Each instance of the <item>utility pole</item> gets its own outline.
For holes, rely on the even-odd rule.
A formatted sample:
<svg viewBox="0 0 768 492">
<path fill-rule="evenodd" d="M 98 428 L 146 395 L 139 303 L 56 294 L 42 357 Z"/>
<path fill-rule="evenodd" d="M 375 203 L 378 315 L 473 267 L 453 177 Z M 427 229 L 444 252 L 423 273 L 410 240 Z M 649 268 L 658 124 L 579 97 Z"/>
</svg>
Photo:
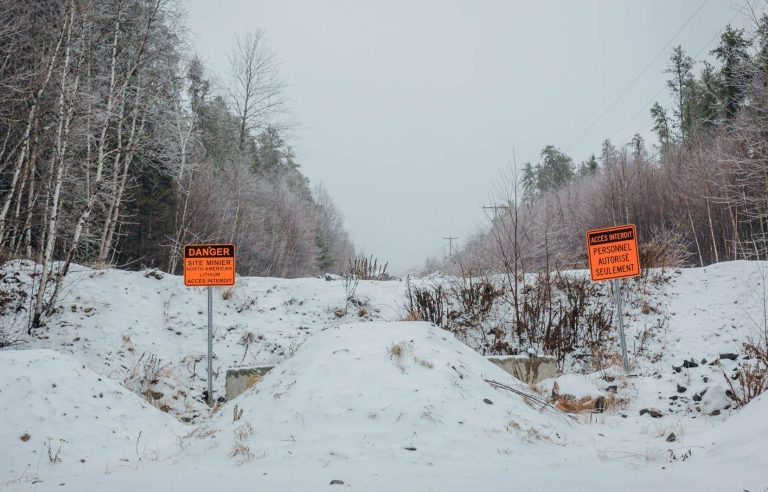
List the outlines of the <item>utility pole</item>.
<svg viewBox="0 0 768 492">
<path fill-rule="evenodd" d="M 500 205 L 491 205 L 489 206 L 483 206 L 481 207 L 485 210 L 493 210 L 493 214 L 494 222 L 497 218 L 497 214 L 498 210 L 502 210 L 509 209 L 509 207 L 508 206 Z"/>
<path fill-rule="evenodd" d="M 457 237 L 451 236 L 447 236 L 449 237 L 444 237 L 441 239 L 448 240 L 449 242 L 449 254 L 448 259 L 450 260 L 452 257 L 452 246 L 453 240 L 459 239 Z"/>
</svg>

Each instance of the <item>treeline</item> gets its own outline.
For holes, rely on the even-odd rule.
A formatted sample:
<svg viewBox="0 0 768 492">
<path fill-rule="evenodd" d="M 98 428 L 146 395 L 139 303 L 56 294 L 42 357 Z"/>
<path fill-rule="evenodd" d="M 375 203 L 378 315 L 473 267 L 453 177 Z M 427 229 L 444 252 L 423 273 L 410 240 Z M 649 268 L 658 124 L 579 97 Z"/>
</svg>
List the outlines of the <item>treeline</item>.
<svg viewBox="0 0 768 492">
<path fill-rule="evenodd" d="M 497 186 L 489 227 L 470 237 L 450 262 L 430 260 L 426 270 L 463 268 L 475 271 L 534 271 L 585 267 L 584 231 L 593 228 L 635 222 L 639 237 L 658 263 L 681 265 L 705 265 L 724 260 L 768 258 L 768 37 L 768 15 L 754 20 L 755 29 L 751 32 L 727 26 L 721 34 L 718 46 L 711 52 L 716 63 L 696 62 L 679 46 L 673 50 L 666 73 L 673 102 L 669 108 L 654 103 L 650 116 L 659 144 L 649 150 L 639 133 L 629 142 L 618 146 L 606 139 L 599 156 L 592 155 L 577 166 L 571 157 L 553 145 L 545 147 L 537 164 L 525 163 L 519 171 L 514 170 Z"/>
<path fill-rule="evenodd" d="M 177 4 L 168 0 L 7 0 L 0 3 L 0 260 L 21 257 L 35 260 L 41 267 L 35 296 L 34 325 L 39 325 L 46 313 L 51 311 L 62 280 L 72 262 L 115 265 L 128 268 L 152 267 L 179 273 L 181 245 L 194 242 L 235 242 L 238 246 L 238 272 L 245 275 L 300 276 L 341 269 L 354 252 L 340 217 L 327 193 L 321 188 L 312 191 L 297 162 L 280 121 L 285 104 L 283 86 L 275 65 L 275 55 L 268 50 L 261 32 L 238 38 L 231 55 L 230 83 L 217 90 L 203 63 L 189 53 Z"/>
</svg>

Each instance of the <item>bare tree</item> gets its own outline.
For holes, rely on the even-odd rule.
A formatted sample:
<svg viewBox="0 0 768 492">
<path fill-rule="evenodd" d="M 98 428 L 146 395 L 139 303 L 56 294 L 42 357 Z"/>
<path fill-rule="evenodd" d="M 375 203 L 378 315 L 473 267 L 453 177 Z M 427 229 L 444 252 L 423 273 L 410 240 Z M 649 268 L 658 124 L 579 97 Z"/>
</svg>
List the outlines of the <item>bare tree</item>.
<svg viewBox="0 0 768 492">
<path fill-rule="evenodd" d="M 278 77 L 275 56 L 265 45 L 264 33 L 261 29 L 243 36 L 237 36 L 234 49 L 230 55 L 231 82 L 228 88 L 229 99 L 239 123 L 239 149 L 243 149 L 248 135 L 262 125 L 272 116 L 282 109 L 284 103 L 282 96 L 284 84 Z"/>
</svg>

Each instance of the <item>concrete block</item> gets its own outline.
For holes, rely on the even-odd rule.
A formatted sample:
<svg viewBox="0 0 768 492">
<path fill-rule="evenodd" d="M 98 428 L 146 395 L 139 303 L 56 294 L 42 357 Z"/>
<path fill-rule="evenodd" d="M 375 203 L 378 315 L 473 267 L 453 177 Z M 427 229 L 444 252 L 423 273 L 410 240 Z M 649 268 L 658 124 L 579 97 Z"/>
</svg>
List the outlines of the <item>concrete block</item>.
<svg viewBox="0 0 768 492">
<path fill-rule="evenodd" d="M 557 377 L 560 375 L 558 368 L 556 359 L 551 356 L 508 355 L 506 356 L 488 356 L 487 359 L 518 379 L 529 384 L 533 384 L 545 379 Z"/>
<path fill-rule="evenodd" d="M 228 369 L 226 373 L 225 388 L 226 399 L 231 400 L 238 396 L 254 385 L 259 383 L 263 377 L 271 371 L 274 367 L 273 365 L 267 365 L 263 366 Z"/>
</svg>

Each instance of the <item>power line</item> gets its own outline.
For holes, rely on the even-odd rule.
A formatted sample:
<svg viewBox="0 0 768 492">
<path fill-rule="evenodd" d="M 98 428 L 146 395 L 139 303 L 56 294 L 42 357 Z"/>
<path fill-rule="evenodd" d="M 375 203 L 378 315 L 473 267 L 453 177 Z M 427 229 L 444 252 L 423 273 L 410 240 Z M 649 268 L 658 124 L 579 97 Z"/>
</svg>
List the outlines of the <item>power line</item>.
<svg viewBox="0 0 768 492">
<path fill-rule="evenodd" d="M 616 131 L 609 140 L 615 141 L 617 135 L 639 115 L 646 110 L 657 100 L 659 95 L 667 88 L 664 85 L 651 99 L 648 103 L 647 103 Z M 729 25 L 735 20 L 739 13 L 737 12 L 724 26 L 720 28 L 694 56 L 693 58 L 697 59 L 725 29 Z M 643 128 L 647 126 L 652 120 L 652 118 L 643 125 Z M 597 154 L 598 152 L 592 154 Z"/>
<path fill-rule="evenodd" d="M 626 122 L 611 136 L 610 140 L 614 141 L 617 135 L 623 130 L 643 112 L 645 111 L 656 102 L 659 96 L 666 88 L 666 86 L 664 86 L 654 95 L 648 103 L 647 103 Z M 728 22 L 728 23 L 716 32 L 704 46 L 692 58 L 697 59 L 723 31 L 727 25 L 730 25 L 740 13 L 736 13 Z"/>
<path fill-rule="evenodd" d="M 635 78 L 619 95 L 589 126 L 567 149 L 566 152 L 570 152 L 574 146 L 580 142 L 598 122 L 602 120 L 634 85 L 647 71 L 664 52 L 668 47 L 701 10 L 707 4 L 709 0 L 704 0 L 701 4 L 677 31 L 673 36 L 661 49 L 654 57 L 642 70 Z"/>
<path fill-rule="evenodd" d="M 492 205 L 488 206 L 482 206 L 482 209 L 487 210 L 493 210 L 494 222 L 497 218 L 497 214 L 498 210 L 502 210 L 509 209 L 509 207 L 508 206 L 500 205 Z"/>
</svg>

